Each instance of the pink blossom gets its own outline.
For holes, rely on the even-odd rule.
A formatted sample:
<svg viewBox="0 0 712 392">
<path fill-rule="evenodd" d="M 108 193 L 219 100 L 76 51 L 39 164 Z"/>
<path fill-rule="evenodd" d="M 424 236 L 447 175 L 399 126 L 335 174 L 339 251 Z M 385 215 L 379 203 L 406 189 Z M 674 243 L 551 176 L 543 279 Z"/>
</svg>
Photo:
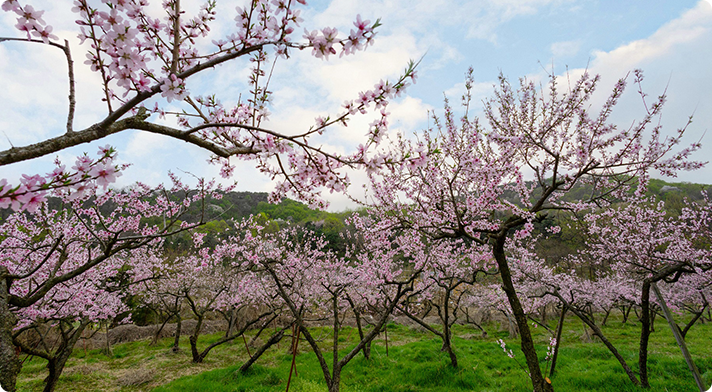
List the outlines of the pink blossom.
<svg viewBox="0 0 712 392">
<path fill-rule="evenodd" d="M 173 74 L 168 78 L 166 78 L 161 81 L 161 95 L 166 98 L 168 102 L 175 100 L 182 100 L 187 94 L 187 92 L 182 84 L 182 80 Z"/>
<path fill-rule="evenodd" d="M 41 38 L 45 44 L 49 43 L 49 40 L 58 40 L 57 36 L 51 33 L 53 29 L 52 26 L 47 26 L 42 29 L 36 29 L 31 33 L 35 36 L 40 37 L 40 40 Z"/>
<path fill-rule="evenodd" d="M 89 175 L 96 178 L 97 185 L 102 186 L 105 190 L 109 184 L 115 182 L 117 177 L 121 175 L 114 166 L 110 164 L 98 163 L 90 170 Z"/>
</svg>

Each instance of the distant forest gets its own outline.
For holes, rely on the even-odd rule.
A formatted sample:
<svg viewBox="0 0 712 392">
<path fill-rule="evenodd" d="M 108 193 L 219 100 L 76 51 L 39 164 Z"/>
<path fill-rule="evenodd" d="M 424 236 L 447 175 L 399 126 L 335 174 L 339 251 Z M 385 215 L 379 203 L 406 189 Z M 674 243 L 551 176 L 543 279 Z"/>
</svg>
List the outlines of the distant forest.
<svg viewBox="0 0 712 392">
<path fill-rule="evenodd" d="M 197 205 L 183 215 L 183 220 L 189 222 L 198 221 L 203 213 L 207 223 L 197 230 L 206 233 L 205 241 L 209 245 L 218 241 L 231 220 L 239 220 L 254 215 L 262 224 L 270 226 L 275 231 L 284 226 L 293 225 L 304 226 L 325 237 L 329 242 L 332 249 L 338 252 L 346 248 L 340 233 L 345 229 L 345 219 L 355 211 L 345 211 L 336 213 L 311 209 L 303 203 L 289 199 L 284 199 L 278 204 L 268 204 L 268 194 L 263 192 L 226 192 L 221 199 L 206 198 L 204 206 Z M 666 209 L 673 214 L 680 211 L 687 201 L 700 201 L 706 197 L 712 197 L 712 185 L 688 183 L 671 183 L 656 179 L 652 179 L 649 184 L 648 195 L 665 202 Z M 536 225 L 539 231 L 554 224 L 563 227 L 561 232 L 542 241 L 537 246 L 540 255 L 555 263 L 566 255 L 576 250 L 584 240 L 579 238 L 576 230 L 554 216 L 551 216 Z M 186 233 L 167 239 L 167 247 L 178 254 L 186 252 L 191 244 L 190 234 Z M 591 195 L 591 187 L 580 186 L 567 194 L 567 201 L 583 200 Z M 47 206 L 56 209 L 61 207 L 61 200 L 51 197 Z M 9 209 L 1 209 L 0 220 L 4 221 L 13 211 Z M 515 195 L 511 195 L 513 203 L 517 202 Z M 112 207 L 104 205 L 102 209 Z"/>
</svg>

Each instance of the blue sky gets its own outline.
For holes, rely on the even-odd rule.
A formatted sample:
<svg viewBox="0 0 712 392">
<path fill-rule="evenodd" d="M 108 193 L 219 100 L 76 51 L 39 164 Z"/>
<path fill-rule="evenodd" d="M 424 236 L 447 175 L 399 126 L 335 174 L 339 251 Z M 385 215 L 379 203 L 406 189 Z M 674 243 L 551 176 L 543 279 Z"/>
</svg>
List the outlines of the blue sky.
<svg viewBox="0 0 712 392">
<path fill-rule="evenodd" d="M 478 102 L 491 94 L 493 83 L 500 72 L 514 80 L 522 76 L 540 80 L 553 65 L 556 74 L 565 74 L 567 67 L 574 76 L 585 68 L 602 76 L 598 100 L 603 100 L 617 79 L 638 67 L 646 73 L 645 90 L 653 98 L 667 89 L 669 99 L 661 122 L 669 133 L 683 125 L 691 114 L 696 115 L 686 137 L 688 142 L 698 141 L 712 125 L 712 0 L 641 1 L 493 0 L 462 1 L 440 0 L 312 0 L 303 14 L 308 29 L 332 26 L 347 34 L 357 13 L 372 21 L 380 17 L 382 23 L 375 44 L 357 55 L 323 61 L 298 52 L 288 61 L 278 62 L 272 88 L 274 92 L 271 127 L 287 132 L 307 128 L 317 115 L 335 114 L 341 103 L 384 78 L 396 78 L 409 60 L 423 57 L 417 83 L 390 106 L 392 131 L 411 132 L 425 127 L 428 110 L 440 110 L 444 93 L 456 102 L 462 91 L 465 70 L 472 65 L 477 82 L 475 93 Z M 0 148 L 31 143 L 63 132 L 66 110 L 66 72 L 61 53 L 56 49 L 16 43 L 0 43 L 0 132 Z M 166 171 L 184 171 L 204 177 L 218 177 L 218 168 L 207 164 L 208 153 L 163 137 L 132 132 L 62 152 L 59 157 L 68 162 L 83 151 L 95 152 L 98 145 L 112 144 L 118 148 L 122 160 L 133 164 L 120 179 L 119 187 L 139 180 L 154 184 L 167 180 Z M 197 79 L 189 86 L 193 92 L 215 92 L 225 102 L 235 101 L 240 93 L 245 93 L 246 69 L 243 62 L 237 62 Z M 78 67 L 78 127 L 91 125 L 104 115 L 96 77 L 88 69 Z M 32 1 L 36 8 L 47 9 L 44 18 L 62 39 L 77 40 L 68 1 Z M 370 118 L 354 120 L 347 129 L 332 132 L 320 142 L 340 152 L 350 152 L 364 137 Z M 235 171 L 240 190 L 270 191 L 271 183 L 244 162 Z M 642 107 L 632 85 L 613 118 L 625 126 L 640 116 Z M 235 7 L 245 2 L 218 0 L 219 20 L 207 42 L 229 32 Z M 50 158 L 0 168 L 0 177 L 12 179 L 23 173 L 48 172 Z M 681 174 L 675 181 L 712 183 L 712 166 L 696 172 Z M 0 14 L 0 36 L 15 36 L 13 15 Z M 712 158 L 712 131 L 702 139 L 703 149 L 694 156 L 700 161 Z M 329 195 L 334 211 L 350 205 L 343 196 Z M 73 42 L 75 60 L 83 60 L 82 50 Z M 355 172 L 352 177 L 357 186 L 363 177 Z"/>
</svg>

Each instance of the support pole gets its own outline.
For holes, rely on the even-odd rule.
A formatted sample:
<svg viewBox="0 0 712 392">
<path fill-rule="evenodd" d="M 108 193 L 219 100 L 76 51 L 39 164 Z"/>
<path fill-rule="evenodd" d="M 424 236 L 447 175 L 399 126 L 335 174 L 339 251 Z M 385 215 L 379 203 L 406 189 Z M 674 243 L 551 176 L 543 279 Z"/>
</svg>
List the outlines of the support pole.
<svg viewBox="0 0 712 392">
<path fill-rule="evenodd" d="M 671 328 L 673 334 L 680 348 L 689 368 L 692 373 L 700 392 L 705 392 L 705 387 L 696 365 L 694 363 L 679 329 L 672 316 L 655 282 L 651 282 L 651 287 L 657 297 L 666 318 Z"/>
</svg>

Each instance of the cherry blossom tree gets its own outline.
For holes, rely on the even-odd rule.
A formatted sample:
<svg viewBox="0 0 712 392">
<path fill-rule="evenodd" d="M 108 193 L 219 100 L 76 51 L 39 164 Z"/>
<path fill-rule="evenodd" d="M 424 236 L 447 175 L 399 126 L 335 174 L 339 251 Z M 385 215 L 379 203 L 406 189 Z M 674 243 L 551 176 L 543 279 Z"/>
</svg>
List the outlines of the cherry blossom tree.
<svg viewBox="0 0 712 392">
<path fill-rule="evenodd" d="M 587 236 L 586 247 L 568 258 L 572 269 L 555 268 L 536 257 L 530 257 L 517 264 L 514 270 L 520 287 L 525 287 L 526 295 L 552 296 L 584 322 L 603 343 L 618 361 L 633 384 L 649 388 L 647 368 L 649 336 L 652 331 L 653 306 L 660 308 L 661 303 L 650 296 L 651 289 L 659 282 L 663 292 L 676 303 L 677 296 L 688 299 L 705 291 L 709 285 L 710 257 L 707 244 L 709 236 L 708 204 L 689 203 L 678 216 L 673 216 L 666 211 L 663 204 L 644 199 L 611 207 L 589 211 L 582 220 L 583 235 Z M 629 302 L 640 309 L 641 330 L 638 351 L 638 373 L 634 370 L 617 348 L 604 334 L 601 327 L 607 316 L 597 321 L 596 314 L 604 313 L 619 301 Z M 592 276 L 581 271 L 590 270 L 593 265 L 597 272 Z"/>
<path fill-rule="evenodd" d="M 195 227 L 203 222 L 188 223 L 181 221 L 182 214 L 195 202 L 200 202 L 205 196 L 205 185 L 201 187 L 204 191 L 195 192 L 176 180 L 173 189 L 154 189 L 140 184 L 123 192 L 110 191 L 102 194 L 88 192 L 80 198 L 71 198 L 76 192 L 64 197 L 64 205 L 57 209 L 50 209 L 46 203 L 33 212 L 27 211 L 11 215 L 0 227 L 0 312 L 0 384 L 5 390 L 14 391 L 16 378 L 21 366 L 12 338 L 14 330 L 18 328 L 18 315 L 41 304 L 61 286 L 68 286 L 75 279 L 80 279 L 105 263 L 118 270 L 120 261 L 130 259 L 132 250 L 159 246 L 164 237 Z M 183 198 L 177 197 L 181 193 L 190 195 Z"/>
<path fill-rule="evenodd" d="M 176 328 L 173 349 L 174 352 L 179 350 L 179 344 L 182 326 L 182 313 L 184 300 L 182 296 L 175 294 L 172 289 L 172 281 L 163 276 L 159 276 L 151 280 L 142 283 L 135 293 L 140 299 L 140 303 L 150 309 L 158 315 L 161 324 L 154 334 L 151 343 L 152 345 L 157 343 L 162 331 L 167 323 L 172 319 L 176 319 Z"/>
<path fill-rule="evenodd" d="M 288 60 L 295 50 L 310 50 L 312 55 L 326 60 L 332 55 L 350 55 L 372 44 L 379 23 L 356 17 L 353 28 L 346 37 L 330 27 L 305 32 L 300 43 L 295 36 L 302 22 L 300 6 L 307 5 L 304 0 L 252 1 L 236 9 L 234 29 L 224 36 L 211 40 L 208 34 L 217 17 L 215 0 L 206 1 L 197 13 L 189 15 L 179 0 L 164 1 L 157 11 L 144 0 L 120 1 L 75 0 L 72 9 L 77 15 L 80 44 L 87 47 L 85 64 L 99 76 L 106 113 L 92 124 L 79 129 L 74 125 L 77 109 L 75 64 L 70 43 L 55 35 L 42 10 L 19 0 L 2 0 L 2 10 L 17 15 L 17 27 L 22 37 L 0 37 L 2 44 L 20 43 L 47 45 L 62 51 L 66 60 L 69 94 L 65 133 L 28 145 L 0 151 L 0 165 L 7 165 L 56 153 L 64 149 L 130 130 L 154 133 L 184 141 L 211 152 L 213 163 L 222 165 L 221 175 L 229 178 L 235 169 L 229 158 L 250 159 L 259 170 L 278 181 L 272 200 L 290 193 L 315 205 L 326 205 L 318 196 L 322 187 L 341 192 L 349 183 L 348 177 L 341 169 L 344 165 L 378 167 L 380 162 L 369 157 L 368 151 L 378 146 L 387 128 L 386 105 L 415 78 L 415 64 L 411 62 L 401 77 L 392 82 L 380 81 L 373 88 L 344 103 L 339 113 L 316 118 L 313 125 L 303 130 L 278 130 L 270 128 L 269 119 L 271 70 L 277 59 Z M 72 213 L 56 215 L 73 222 L 76 231 L 43 237 L 34 243 L 26 239 L 25 255 L 3 255 L 0 275 L 0 386 L 13 392 L 19 367 L 9 336 L 15 325 L 13 310 L 34 304 L 54 286 L 82 274 L 117 253 L 134 248 L 147 246 L 158 238 L 186 228 L 176 227 L 179 212 L 167 198 L 155 205 L 136 196 L 136 215 L 132 218 L 113 214 L 107 217 L 90 208 L 75 206 Z M 106 147 L 97 161 L 81 156 L 71 171 L 57 161 L 57 168 L 50 173 L 25 175 L 17 185 L 0 179 L 0 206 L 37 213 L 48 191 L 65 192 L 67 197 L 85 201 L 84 196 L 113 182 L 122 168 L 113 163 L 114 149 Z M 214 94 L 198 95 L 191 93 L 193 79 L 219 66 L 241 58 L 249 62 L 248 91 L 241 95 L 236 104 L 226 106 Z M 353 116 L 374 112 L 376 118 L 367 131 L 363 142 L 350 156 L 329 152 L 311 140 L 331 128 L 344 126 Z M 75 252 L 80 260 L 74 269 L 57 269 L 27 297 L 15 292 L 25 278 L 52 264 L 69 247 L 84 244 L 86 249 Z M 9 237 L 20 236 L 18 225 L 34 223 L 14 218 L 3 226 Z M 142 225 L 139 217 L 168 216 L 169 225 Z M 129 209 L 126 197 L 113 193 L 124 210 Z M 169 116 L 175 126 L 155 118 Z M 166 108 L 168 103 L 179 107 L 175 113 Z M 97 207 L 108 199 L 104 197 L 96 200 Z M 12 263 L 33 259 L 22 265 Z"/>
<path fill-rule="evenodd" d="M 0 151 L 0 165 L 7 165 L 56 153 L 64 149 L 130 130 L 154 133 L 184 141 L 210 152 L 214 163 L 222 165 L 221 175 L 231 177 L 234 169 L 230 157 L 254 161 L 256 168 L 279 181 L 272 196 L 277 199 L 289 192 L 314 204 L 325 205 L 317 195 L 322 187 L 341 192 L 349 183 L 347 175 L 339 169 L 346 165 L 369 164 L 366 151 L 378 144 L 387 128 L 387 106 L 390 99 L 401 93 L 415 75 L 415 64 L 411 63 L 400 78 L 394 82 L 380 81 L 371 89 L 344 103 L 340 113 L 316 118 L 313 125 L 303 130 L 280 130 L 269 128 L 272 71 L 277 60 L 286 61 L 297 50 L 310 50 L 313 56 L 326 60 L 332 55 L 352 55 L 372 44 L 379 23 L 357 17 L 348 35 L 342 35 L 332 27 L 298 33 L 303 22 L 300 7 L 307 4 L 304 0 L 250 1 L 236 9 L 232 30 L 220 38 L 209 34 L 218 17 L 215 0 L 207 0 L 196 14 L 189 14 L 179 0 L 164 1 L 158 12 L 145 0 L 117 1 L 75 0 L 71 11 L 76 12 L 80 44 L 87 47 L 85 64 L 100 77 L 106 116 L 82 129 L 75 129 L 74 120 L 77 107 L 75 88 L 75 66 L 69 41 L 61 41 L 45 18 L 44 12 L 21 0 L 2 0 L 2 10 L 17 14 L 17 27 L 22 37 L 0 37 L 0 42 L 16 42 L 47 45 L 61 50 L 66 58 L 69 84 L 69 102 L 65 133 L 30 145 Z M 45 176 L 35 175 L 17 185 L 0 182 L 0 203 L 10 203 L 17 209 L 41 196 L 44 190 L 54 187 L 78 188 L 95 180 L 100 184 L 110 180 L 114 169 L 108 163 L 99 161 L 89 170 L 66 171 L 61 167 Z M 250 60 L 249 88 L 233 106 L 225 106 L 215 94 L 197 95 L 190 92 L 198 87 L 191 84 L 196 77 L 237 59 Z M 348 156 L 326 151 L 319 145 L 310 141 L 330 128 L 344 126 L 354 116 L 367 113 L 372 110 L 376 117 L 358 150 Z M 167 125 L 154 117 L 170 116 L 176 125 Z M 166 109 L 168 103 L 179 106 L 177 112 Z"/>
<path fill-rule="evenodd" d="M 684 338 L 689 331 L 698 321 L 702 319 L 704 312 L 710 307 L 709 298 L 712 298 L 712 269 L 705 271 L 700 270 L 699 273 L 685 275 L 681 276 L 679 280 L 670 284 L 661 285 L 660 288 L 670 307 L 679 314 L 683 314 L 690 313 L 693 317 L 681 328 L 681 334 Z"/>
<path fill-rule="evenodd" d="M 413 290 L 396 309 L 401 312 L 427 330 L 441 338 L 442 342 L 441 350 L 448 353 L 452 367 L 458 367 L 457 356 L 452 346 L 452 326 L 458 319 L 466 302 L 461 300 L 474 294 L 470 291 L 471 286 L 475 284 L 478 273 L 485 275 L 491 272 L 482 267 L 490 264 L 490 255 L 478 247 L 471 247 L 469 255 L 462 252 L 463 246 L 457 240 L 451 243 L 441 242 L 429 246 L 427 251 L 430 256 L 431 260 L 414 286 Z M 434 308 L 442 326 L 442 332 L 427 323 L 424 319 Z"/>
<path fill-rule="evenodd" d="M 111 260 L 103 263 L 81 275 L 54 287 L 43 297 L 31 306 L 19 309 L 17 313 L 18 327 L 13 333 L 13 341 L 24 353 L 42 358 L 47 360 L 48 375 L 45 380 L 44 392 L 50 392 L 54 390 L 66 363 L 82 333 L 90 324 L 111 319 L 127 309 L 121 297 L 122 292 L 111 283 L 120 267 L 126 267 L 126 261 L 114 256 Z M 140 279 L 140 275 L 134 277 Z"/>
<path fill-rule="evenodd" d="M 267 279 L 263 281 L 264 287 L 272 290 L 289 311 L 296 325 L 296 329 L 309 344 L 317 358 L 329 391 L 336 391 L 340 389 L 342 369 L 377 336 L 400 299 L 412 289 L 413 282 L 430 259 L 417 237 L 396 234 L 376 222 L 356 215 L 351 222 L 358 233 L 346 255 L 340 258 L 327 249 L 327 242 L 313 233 L 296 227 L 289 227 L 277 232 L 270 232 L 263 227 L 248 221 L 242 223 L 242 235 L 227 240 L 224 247 L 216 247 L 237 267 L 259 272 Z M 377 317 L 371 330 L 361 336 L 360 341 L 344 355 L 339 354 L 339 336 L 345 314 L 353 309 L 362 309 L 375 306 Z M 308 320 L 330 320 L 332 324 L 332 352 L 333 360 L 330 366 L 309 325 Z"/>
<path fill-rule="evenodd" d="M 415 141 L 402 136 L 395 140 L 391 149 L 381 153 L 385 169 L 371 172 L 371 195 L 374 207 L 384 211 L 393 227 L 415 231 L 436 240 L 451 241 L 463 238 L 474 245 L 488 247 L 497 266 L 502 284 L 521 336 L 521 346 L 535 391 L 551 391 L 552 387 L 542 375 L 524 307 L 514 282 L 506 243 L 531 236 L 535 222 L 545 218 L 547 211 L 578 211 L 586 207 L 604 205 L 629 194 L 642 196 L 650 170 L 658 170 L 670 176 L 679 170 L 699 168 L 702 164 L 688 160 L 699 144 L 674 152 L 687 125 L 670 137 L 664 137 L 655 122 L 665 101 L 664 95 L 649 104 L 643 94 L 644 111 L 641 121 L 621 130 L 609 121 L 612 112 L 628 83 L 622 78 L 596 114 L 591 110 L 591 101 L 600 79 L 585 73 L 570 85 L 560 86 L 558 77 L 551 75 L 548 85 L 540 90 L 533 81 L 522 79 L 517 90 L 502 75 L 492 97 L 484 103 L 485 126 L 469 114 L 473 81 L 471 70 L 467 77 L 462 116 L 458 118 L 447 100 L 443 117 L 432 116 L 432 128 L 417 133 Z M 585 184 L 591 188 L 590 197 L 578 203 L 567 202 L 562 198 L 575 186 Z M 633 80 L 639 87 L 642 83 L 642 73 L 636 72 Z M 529 175 L 534 181 L 525 181 Z"/>
<path fill-rule="evenodd" d="M 709 240 L 710 220 L 709 202 L 705 199 L 703 204 L 689 202 L 682 210 L 680 216 L 672 216 L 665 210 L 663 202 L 655 203 L 643 199 L 643 201 L 592 213 L 586 216 L 587 230 L 592 236 L 586 249 L 588 263 L 592 260 L 610 267 L 615 274 L 635 283 L 627 286 L 633 289 L 641 310 L 640 318 L 641 326 L 638 363 L 640 378 L 640 384 L 644 387 L 649 387 L 647 365 L 649 337 L 652 330 L 652 322 L 653 312 L 651 307 L 655 302 L 651 297 L 651 288 L 656 282 L 679 283 L 680 278 L 687 275 L 696 276 L 698 289 L 708 285 L 709 271 L 712 267 L 712 260 L 709 248 L 706 244 Z M 688 286 L 687 290 L 693 290 L 695 286 Z"/>
<path fill-rule="evenodd" d="M 182 257 L 172 263 L 172 283 L 176 288 L 174 296 L 184 299 L 198 323 L 189 338 L 193 363 L 201 363 L 213 348 L 242 336 L 247 330 L 265 320 L 274 320 L 279 314 L 271 304 L 270 298 L 265 296 L 260 284 L 260 279 L 249 271 L 242 271 L 231 269 L 228 263 L 223 264 L 220 258 L 210 258 L 206 250 L 197 256 Z M 198 341 L 205 318 L 208 313 L 226 309 L 233 309 L 243 316 L 239 329 L 212 343 L 202 350 L 198 350 Z"/>
</svg>

